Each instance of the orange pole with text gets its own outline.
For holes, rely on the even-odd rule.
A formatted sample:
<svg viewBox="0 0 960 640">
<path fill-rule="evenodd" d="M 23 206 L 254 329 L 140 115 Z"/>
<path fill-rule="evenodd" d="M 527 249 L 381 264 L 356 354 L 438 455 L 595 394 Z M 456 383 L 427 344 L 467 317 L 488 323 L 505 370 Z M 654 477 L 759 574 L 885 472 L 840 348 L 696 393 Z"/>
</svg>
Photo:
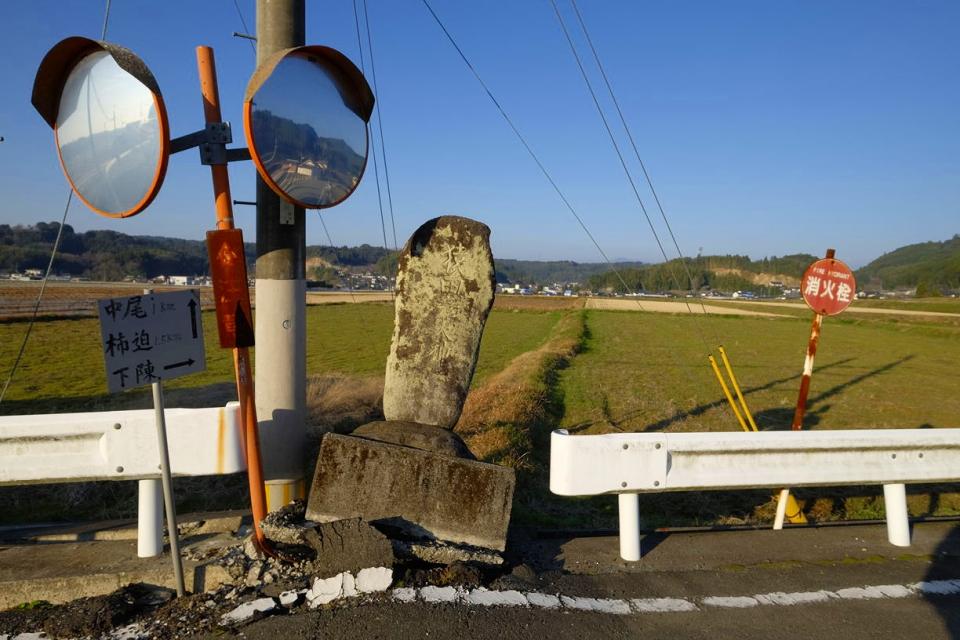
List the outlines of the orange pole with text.
<svg viewBox="0 0 960 640">
<path fill-rule="evenodd" d="M 266 498 L 263 476 L 254 394 L 254 385 L 248 347 L 233 348 L 237 390 L 240 407 L 241 421 L 244 426 L 244 437 L 251 505 L 257 546 L 262 550 L 269 553 L 270 549 L 260 526 L 261 520 L 267 515 Z M 209 124 L 222 122 L 213 48 L 202 46 L 196 49 L 197 62 L 204 107 L 205 122 Z M 218 229 L 234 229 L 234 224 L 228 170 L 226 164 L 210 165 L 212 176 Z"/>
</svg>

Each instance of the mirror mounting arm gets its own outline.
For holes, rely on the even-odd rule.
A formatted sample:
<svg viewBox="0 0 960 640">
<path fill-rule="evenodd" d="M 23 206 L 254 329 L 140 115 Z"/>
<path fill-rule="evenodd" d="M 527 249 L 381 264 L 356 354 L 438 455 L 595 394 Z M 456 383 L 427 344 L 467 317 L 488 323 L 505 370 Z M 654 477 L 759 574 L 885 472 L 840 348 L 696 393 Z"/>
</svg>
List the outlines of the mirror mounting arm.
<svg viewBox="0 0 960 640">
<path fill-rule="evenodd" d="M 225 145 L 232 142 L 232 130 L 229 122 L 207 123 L 205 128 L 171 140 L 170 145 L 170 153 L 174 154 L 194 148 L 199 148 L 201 163 L 205 165 L 221 165 L 236 161 L 250 160 L 250 151 L 245 148 L 227 149 Z"/>
</svg>

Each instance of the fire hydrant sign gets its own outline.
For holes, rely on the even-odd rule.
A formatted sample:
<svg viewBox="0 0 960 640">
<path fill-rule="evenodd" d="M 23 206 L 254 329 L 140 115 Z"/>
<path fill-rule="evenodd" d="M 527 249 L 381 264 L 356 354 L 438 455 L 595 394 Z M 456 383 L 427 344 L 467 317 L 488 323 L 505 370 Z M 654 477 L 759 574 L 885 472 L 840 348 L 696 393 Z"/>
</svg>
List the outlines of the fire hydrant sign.
<svg viewBox="0 0 960 640">
<path fill-rule="evenodd" d="M 104 356 L 109 393 L 113 393 L 205 370 L 205 354 L 199 297 L 195 290 L 136 295 L 127 297 L 99 300 L 98 305 L 101 333 L 101 346 Z"/>
<path fill-rule="evenodd" d="M 856 284 L 853 274 L 847 265 L 840 261 L 832 258 L 817 260 L 808 267 L 803 276 L 801 283 L 801 291 L 806 304 L 816 313 L 829 316 L 838 314 L 845 310 L 850 304 L 856 291 Z"/>
</svg>

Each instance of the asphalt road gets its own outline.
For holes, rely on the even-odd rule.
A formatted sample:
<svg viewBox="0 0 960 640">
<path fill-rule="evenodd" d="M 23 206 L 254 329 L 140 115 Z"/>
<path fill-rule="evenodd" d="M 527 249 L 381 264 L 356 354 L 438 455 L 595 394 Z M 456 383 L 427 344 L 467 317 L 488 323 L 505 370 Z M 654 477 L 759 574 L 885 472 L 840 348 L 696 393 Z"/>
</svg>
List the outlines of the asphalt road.
<svg viewBox="0 0 960 640">
<path fill-rule="evenodd" d="M 643 561 L 629 564 L 618 559 L 616 538 L 605 537 L 535 540 L 519 544 L 515 552 L 531 563 L 529 572 L 510 576 L 490 588 L 528 593 L 558 594 L 584 602 L 621 603 L 620 613 L 531 606 L 486 606 L 463 603 L 430 603 L 422 597 L 404 604 L 389 597 L 342 600 L 328 608 L 263 619 L 226 633 L 251 639 L 310 638 L 547 638 L 761 638 L 874 639 L 883 638 L 960 638 L 960 580 L 960 554 L 960 528 L 955 521 L 914 526 L 912 547 L 900 549 L 887 543 L 884 526 L 852 526 L 809 529 L 689 533 L 650 536 Z"/>
<path fill-rule="evenodd" d="M 917 598 L 892 601 L 832 602 L 819 605 L 799 605 L 791 607 L 704 610 L 690 612 L 617 615 L 588 612 L 559 612 L 514 608 L 477 608 L 460 605 L 378 604 L 265 619 L 241 629 L 248 640 L 308 639 L 443 638 L 485 639 L 538 638 L 553 640 L 591 638 L 697 639 L 740 638 L 788 639 L 806 638 L 855 640 L 960 638 L 960 597 L 929 601 Z"/>
</svg>

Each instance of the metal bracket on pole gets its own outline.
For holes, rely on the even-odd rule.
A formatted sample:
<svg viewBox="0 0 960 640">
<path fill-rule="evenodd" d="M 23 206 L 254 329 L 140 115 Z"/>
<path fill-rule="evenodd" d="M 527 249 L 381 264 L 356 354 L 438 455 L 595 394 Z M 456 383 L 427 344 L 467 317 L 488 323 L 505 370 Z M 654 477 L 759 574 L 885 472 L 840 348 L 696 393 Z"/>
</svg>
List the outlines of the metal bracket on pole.
<svg viewBox="0 0 960 640">
<path fill-rule="evenodd" d="M 294 206 L 285 200 L 281 200 L 279 204 L 279 223 L 282 225 L 296 225 L 295 209 Z"/>
<path fill-rule="evenodd" d="M 250 151 L 246 148 L 227 149 L 226 145 L 233 141 L 231 124 L 227 122 L 215 122 L 207 124 L 204 129 L 173 139 L 170 144 L 171 154 L 178 153 L 199 146 L 201 163 L 205 165 L 225 165 L 229 162 L 251 160 Z"/>
</svg>

